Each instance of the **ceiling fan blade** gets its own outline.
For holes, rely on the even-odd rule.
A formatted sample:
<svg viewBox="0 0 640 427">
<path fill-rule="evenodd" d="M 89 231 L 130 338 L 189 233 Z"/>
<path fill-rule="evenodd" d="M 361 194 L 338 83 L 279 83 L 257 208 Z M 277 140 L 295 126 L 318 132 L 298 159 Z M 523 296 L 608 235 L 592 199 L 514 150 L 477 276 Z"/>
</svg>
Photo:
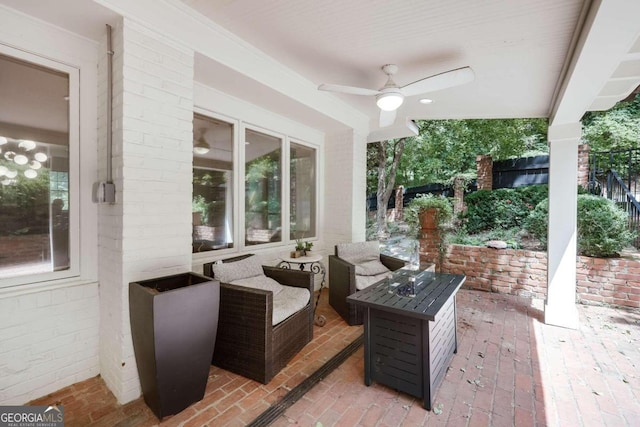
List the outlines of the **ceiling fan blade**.
<svg viewBox="0 0 640 427">
<path fill-rule="evenodd" d="M 409 84 L 401 88 L 402 91 L 405 96 L 411 96 L 440 90 L 464 84 L 473 81 L 475 77 L 473 70 L 469 67 L 464 67 L 452 70 L 451 70 L 422 79 Z"/>
<path fill-rule="evenodd" d="M 322 84 L 318 86 L 318 90 L 342 93 L 356 95 L 376 95 L 380 92 L 377 90 L 373 90 L 369 89 L 350 86 L 330 84 Z"/>
<path fill-rule="evenodd" d="M 389 111 L 381 110 L 380 112 L 379 125 L 380 128 L 387 127 L 393 125 L 395 121 L 396 117 L 397 110 Z"/>
</svg>

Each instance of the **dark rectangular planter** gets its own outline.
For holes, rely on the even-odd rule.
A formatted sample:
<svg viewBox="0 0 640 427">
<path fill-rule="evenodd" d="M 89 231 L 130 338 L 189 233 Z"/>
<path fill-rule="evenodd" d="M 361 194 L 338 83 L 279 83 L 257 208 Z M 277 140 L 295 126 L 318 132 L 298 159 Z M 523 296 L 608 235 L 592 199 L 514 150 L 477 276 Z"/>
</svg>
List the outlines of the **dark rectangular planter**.
<svg viewBox="0 0 640 427">
<path fill-rule="evenodd" d="M 144 399 L 159 419 L 179 412 L 203 398 L 216 338 L 219 308 L 220 287 L 218 281 L 202 275 L 192 272 L 130 283 L 129 290 L 130 319 L 135 356 Z"/>
</svg>

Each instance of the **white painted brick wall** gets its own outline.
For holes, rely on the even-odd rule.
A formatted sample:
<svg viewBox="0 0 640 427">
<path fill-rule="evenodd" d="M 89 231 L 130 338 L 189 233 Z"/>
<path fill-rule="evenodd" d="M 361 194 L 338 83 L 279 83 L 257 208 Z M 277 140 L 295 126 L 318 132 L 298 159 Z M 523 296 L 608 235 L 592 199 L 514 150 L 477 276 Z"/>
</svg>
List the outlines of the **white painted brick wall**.
<svg viewBox="0 0 640 427">
<path fill-rule="evenodd" d="M 349 132 L 327 135 L 325 144 L 326 170 L 331 172 L 325 174 L 325 186 L 324 203 L 325 225 L 324 235 L 328 251 L 333 254 L 333 247 L 336 243 L 363 240 L 365 236 L 366 214 L 366 142 L 364 138 Z"/>
<path fill-rule="evenodd" d="M 98 374 L 98 340 L 99 314 L 98 285 L 94 283 L 43 291 L 4 298 L 0 298 L 0 350 L 0 405 L 18 405 Z"/>
<path fill-rule="evenodd" d="M 101 331 L 100 342 L 101 374 L 120 402 L 124 403 L 139 397 L 140 390 L 130 332 L 128 298 L 128 284 L 133 281 L 190 271 L 191 261 L 192 127 L 193 105 L 193 53 L 124 18 L 113 31 L 114 65 L 114 148 L 114 180 L 116 184 L 117 202 L 114 206 L 100 206 L 100 246 L 101 254 L 100 277 Z M 102 128 L 100 146 L 106 147 L 106 130 Z M 101 78 L 106 72 L 106 60 L 99 65 Z M 106 114 L 106 106 L 101 102 L 101 116 Z M 103 158 L 107 150 L 100 148 Z"/>
</svg>

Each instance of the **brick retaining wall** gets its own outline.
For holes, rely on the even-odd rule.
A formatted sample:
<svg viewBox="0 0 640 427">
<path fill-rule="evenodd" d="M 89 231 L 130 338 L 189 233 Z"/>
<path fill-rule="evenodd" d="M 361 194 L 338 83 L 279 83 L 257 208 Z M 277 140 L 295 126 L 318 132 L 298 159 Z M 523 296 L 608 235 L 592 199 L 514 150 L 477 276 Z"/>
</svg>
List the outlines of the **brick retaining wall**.
<svg viewBox="0 0 640 427">
<path fill-rule="evenodd" d="M 540 298 L 546 298 L 547 276 L 547 252 L 508 249 L 500 250 L 490 248 L 459 245 L 450 245 L 444 257 L 441 272 L 467 275 L 465 287 L 493 292 Z M 640 308 L 640 261 L 620 258 L 594 258 L 579 256 L 577 260 L 577 301 L 586 304 L 607 304 Z"/>
</svg>

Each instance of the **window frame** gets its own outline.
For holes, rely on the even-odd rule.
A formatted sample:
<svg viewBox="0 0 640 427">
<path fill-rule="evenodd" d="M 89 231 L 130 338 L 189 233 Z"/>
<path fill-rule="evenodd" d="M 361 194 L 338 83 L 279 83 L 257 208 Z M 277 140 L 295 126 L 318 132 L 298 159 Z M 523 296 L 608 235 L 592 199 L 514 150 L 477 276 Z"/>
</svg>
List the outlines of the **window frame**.
<svg viewBox="0 0 640 427">
<path fill-rule="evenodd" d="M 296 240 L 291 239 L 290 225 L 291 191 L 291 173 L 290 169 L 291 155 L 291 144 L 295 144 L 301 146 L 314 150 L 315 155 L 314 160 L 316 170 L 314 183 L 315 187 L 314 192 L 315 198 L 314 202 L 315 228 L 314 235 L 304 237 L 303 240 L 316 241 L 318 240 L 319 228 L 319 189 L 320 185 L 319 180 L 319 163 L 320 159 L 319 154 L 320 149 L 317 145 L 306 142 L 296 138 L 287 138 L 286 147 L 286 166 L 287 200 L 287 227 L 288 229 L 286 242 L 290 244 Z"/>
<path fill-rule="evenodd" d="M 71 65 L 33 53 L 11 47 L 0 43 L 0 54 L 14 58 L 63 73 L 69 75 L 69 98 L 68 102 L 69 114 L 69 241 L 69 268 L 65 270 L 21 275 L 1 279 L 0 289 L 18 286 L 80 277 L 81 273 L 80 246 L 80 206 L 82 202 L 80 192 L 80 128 L 81 124 L 80 111 L 80 69 Z"/>
<path fill-rule="evenodd" d="M 285 182 L 288 183 L 285 169 L 288 146 L 286 135 L 258 126 L 246 123 L 241 123 L 241 146 L 240 155 L 238 188 L 241 194 L 240 203 L 241 207 L 238 220 L 238 224 L 242 224 L 242 230 L 238 229 L 239 235 L 239 249 L 242 251 L 278 247 L 284 245 L 289 241 L 283 237 L 288 234 L 289 227 L 288 220 L 288 213 L 285 217 L 285 212 L 289 211 L 288 196 L 285 196 Z M 245 220 L 246 208 L 245 202 L 246 190 L 245 180 L 246 166 L 246 131 L 249 130 L 261 133 L 281 140 L 280 147 L 281 151 L 280 162 L 281 178 L 280 182 L 281 202 L 280 222 L 281 224 L 281 240 L 277 242 L 264 243 L 253 245 L 246 245 L 246 224 Z"/>
<path fill-rule="evenodd" d="M 233 134 L 234 186 L 232 192 L 234 198 L 233 215 L 234 227 L 232 231 L 235 247 L 210 251 L 192 253 L 192 262 L 197 263 L 218 259 L 241 253 L 252 252 L 259 252 L 282 248 L 288 248 L 296 242 L 290 238 L 290 158 L 291 142 L 315 150 L 316 173 L 315 182 L 315 216 L 316 224 L 314 236 L 305 237 L 305 240 L 318 241 L 322 222 L 320 208 L 320 203 L 322 184 L 319 172 L 322 166 L 321 144 L 309 142 L 250 122 L 238 117 L 234 117 L 200 106 L 194 106 L 193 113 L 228 123 L 234 126 Z M 245 137 L 247 129 L 280 139 L 282 152 L 280 166 L 282 171 L 281 188 L 282 199 L 281 208 L 282 240 L 278 242 L 274 242 L 252 245 L 245 245 L 245 178 L 246 166 Z"/>
<path fill-rule="evenodd" d="M 241 202 L 239 199 L 238 184 L 240 176 L 238 173 L 239 163 L 239 151 L 238 146 L 240 121 L 225 115 L 202 108 L 194 106 L 193 113 L 213 119 L 225 122 L 233 126 L 232 139 L 233 155 L 232 153 L 233 166 L 232 175 L 234 184 L 232 190 L 233 204 L 232 213 L 233 227 L 232 234 L 234 241 L 234 246 L 231 248 L 220 249 L 202 252 L 192 252 L 192 261 L 204 261 L 209 260 L 211 256 L 226 255 L 237 253 L 240 244 L 239 237 L 239 228 L 237 224 L 239 216 L 239 206 Z M 191 188 L 192 194 L 191 199 L 193 199 L 193 177 Z M 194 169 L 192 156 L 192 174 Z"/>
</svg>

